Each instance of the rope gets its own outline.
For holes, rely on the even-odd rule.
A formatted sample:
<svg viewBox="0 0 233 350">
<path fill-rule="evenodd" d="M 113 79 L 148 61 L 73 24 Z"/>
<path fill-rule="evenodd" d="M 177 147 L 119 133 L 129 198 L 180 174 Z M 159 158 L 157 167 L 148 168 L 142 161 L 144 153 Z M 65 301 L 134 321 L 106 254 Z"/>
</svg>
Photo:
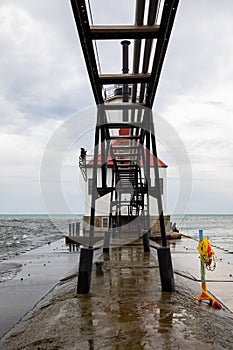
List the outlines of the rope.
<svg viewBox="0 0 233 350">
<path fill-rule="evenodd" d="M 216 255 L 213 250 L 208 239 L 205 236 L 202 241 L 198 243 L 198 251 L 200 255 L 200 258 L 204 266 L 210 271 L 214 271 L 216 267 Z"/>
</svg>

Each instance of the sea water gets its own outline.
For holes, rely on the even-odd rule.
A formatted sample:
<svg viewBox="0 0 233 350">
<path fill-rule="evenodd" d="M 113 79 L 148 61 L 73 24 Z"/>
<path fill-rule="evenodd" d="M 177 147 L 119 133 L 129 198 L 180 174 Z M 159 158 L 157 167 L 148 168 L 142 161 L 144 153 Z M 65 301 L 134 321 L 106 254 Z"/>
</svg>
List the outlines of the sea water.
<svg viewBox="0 0 233 350">
<path fill-rule="evenodd" d="M 179 229 L 181 233 L 190 237 L 197 242 L 194 247 L 198 245 L 199 235 L 199 230 L 203 230 L 203 235 L 208 238 L 211 244 L 213 250 L 217 256 L 217 266 L 218 264 L 218 259 L 222 260 L 233 266 L 233 236 L 232 232 L 233 222 L 233 215 L 188 215 L 182 216 L 183 215 L 175 216 L 171 216 L 171 220 L 176 223 L 177 228 Z"/>
<path fill-rule="evenodd" d="M 31 250 L 45 245 L 58 240 L 69 234 L 69 223 L 81 222 L 83 215 L 56 215 L 52 216 L 44 215 L 0 215 L 0 282 L 3 282 L 14 277 L 16 273 L 20 270 L 21 266 L 20 264 L 14 263 L 12 261 L 15 256 L 23 254 Z M 82 231 L 82 224 L 81 226 L 81 233 Z"/>
<path fill-rule="evenodd" d="M 171 220 L 176 223 L 177 228 L 179 229 L 181 233 L 191 237 L 197 241 L 199 237 L 199 230 L 203 230 L 204 236 L 208 237 L 212 245 L 217 247 L 226 252 L 233 255 L 233 215 L 178 215 L 176 216 L 171 216 Z"/>
<path fill-rule="evenodd" d="M 18 264 L 13 264 L 11 261 L 13 257 L 49 243 L 60 239 L 69 233 L 69 223 L 78 222 L 82 222 L 82 215 L 57 215 L 53 216 L 41 215 L 0 215 L 0 283 L 12 278 L 22 267 Z M 229 256 L 229 260 L 233 265 L 233 236 L 232 232 L 233 222 L 233 215 L 181 215 L 177 216 L 171 216 L 171 221 L 175 222 L 180 232 L 198 241 L 198 234 L 200 229 L 204 230 L 204 235 L 208 237 L 213 247 L 218 247 Z M 81 228 L 82 231 L 82 223 Z"/>
</svg>

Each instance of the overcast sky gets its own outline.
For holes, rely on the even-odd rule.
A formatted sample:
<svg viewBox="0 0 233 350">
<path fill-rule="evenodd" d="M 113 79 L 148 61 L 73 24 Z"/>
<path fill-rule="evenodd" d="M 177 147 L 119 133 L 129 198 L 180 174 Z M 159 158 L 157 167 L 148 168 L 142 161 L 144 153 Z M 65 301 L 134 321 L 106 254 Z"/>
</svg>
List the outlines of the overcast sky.
<svg viewBox="0 0 233 350">
<path fill-rule="evenodd" d="M 94 105 L 94 101 L 76 31 L 69 0 L 0 0 L 0 128 L 1 193 L 0 213 L 42 213 L 46 211 L 40 194 L 40 175 L 41 161 L 48 142 L 54 134 L 70 116 Z M 189 156 L 192 167 L 192 195 L 189 205 L 186 209 L 188 213 L 232 213 L 233 193 L 232 181 L 233 177 L 233 117 L 233 38 L 233 2 L 229 0 L 195 0 L 181 0 L 163 68 L 157 96 L 153 108 L 178 133 Z M 125 1 L 121 4 L 105 0 L 92 0 L 94 22 L 106 24 L 121 23 L 134 23 L 134 0 Z M 118 43 L 100 43 L 98 47 L 102 73 L 121 72 L 121 53 Z M 177 197 L 177 184 L 175 164 L 169 164 L 170 156 L 161 149 L 160 154 L 170 167 L 168 171 L 169 188 L 168 199 L 168 209 L 172 213 Z M 73 204 L 73 211 L 84 212 L 82 202 L 76 198 L 70 185 L 67 196 Z M 75 161 L 69 165 L 75 167 Z M 105 11 L 101 10 L 104 3 Z"/>
</svg>

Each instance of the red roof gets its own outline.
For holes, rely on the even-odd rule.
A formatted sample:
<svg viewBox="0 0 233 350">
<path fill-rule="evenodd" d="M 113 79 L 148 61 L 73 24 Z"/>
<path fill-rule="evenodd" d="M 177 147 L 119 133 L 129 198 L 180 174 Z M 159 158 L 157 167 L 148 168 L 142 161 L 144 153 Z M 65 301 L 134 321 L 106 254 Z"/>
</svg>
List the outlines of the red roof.
<svg viewBox="0 0 233 350">
<path fill-rule="evenodd" d="M 158 158 L 157 160 L 158 162 L 158 166 L 160 167 L 167 168 L 167 165 L 162 161 Z M 108 161 L 107 163 L 109 167 L 111 167 L 113 166 L 113 162 L 111 157 L 109 155 L 108 157 Z M 154 157 L 152 153 L 150 155 L 150 166 L 153 167 L 154 165 Z M 101 155 L 99 152 L 98 157 L 98 166 L 101 166 Z M 93 158 L 92 160 L 90 160 L 87 164 L 87 166 L 92 166 L 94 162 Z M 142 159 L 140 162 L 140 167 L 142 167 Z M 124 160 L 122 159 L 121 161 L 123 162 Z M 127 156 L 126 157 L 127 159 Z"/>
<path fill-rule="evenodd" d="M 122 150 L 121 146 L 128 146 L 129 144 L 129 140 L 125 139 L 119 140 L 114 141 L 112 145 L 115 146 L 113 147 L 119 146 L 119 151 L 123 151 Z M 129 135 L 130 129 L 120 129 L 119 131 L 119 135 L 121 136 L 125 135 Z M 160 167 L 167 168 L 167 165 L 162 161 L 158 158 L 157 159 L 159 168 Z M 152 153 L 150 153 L 150 167 L 153 167 L 154 165 L 154 157 Z M 113 164 L 112 158 L 109 154 L 108 159 L 107 165 L 112 168 Z M 99 153 L 98 156 L 98 166 L 101 166 L 101 153 Z M 87 166 L 92 166 L 94 162 L 93 158 L 92 160 L 91 159 L 87 164 Z M 125 154 L 125 157 L 123 152 L 122 154 L 122 161 L 124 161 L 123 156 L 126 159 L 130 158 L 126 155 Z M 142 160 L 140 160 L 140 167 L 142 167 Z"/>
</svg>

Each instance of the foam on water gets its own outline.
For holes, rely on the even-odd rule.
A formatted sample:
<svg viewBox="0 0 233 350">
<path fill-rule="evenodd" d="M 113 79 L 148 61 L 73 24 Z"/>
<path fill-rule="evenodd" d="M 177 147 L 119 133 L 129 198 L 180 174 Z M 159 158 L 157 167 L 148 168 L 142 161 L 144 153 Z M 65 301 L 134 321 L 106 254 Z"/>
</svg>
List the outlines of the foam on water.
<svg viewBox="0 0 233 350">
<path fill-rule="evenodd" d="M 80 221 L 83 216 L 59 216 L 49 217 L 46 215 L 26 215 L 22 216 L 18 215 L 15 216 L 11 215 L 8 216 L 4 215 L 0 215 L 0 261 L 9 259 L 13 256 L 38 247 L 61 238 L 68 233 L 68 224 L 71 222 Z"/>
<path fill-rule="evenodd" d="M 21 264 L 8 262 L 4 262 L 0 264 L 0 282 L 4 282 L 13 278 L 20 270 L 22 266 Z"/>
</svg>

